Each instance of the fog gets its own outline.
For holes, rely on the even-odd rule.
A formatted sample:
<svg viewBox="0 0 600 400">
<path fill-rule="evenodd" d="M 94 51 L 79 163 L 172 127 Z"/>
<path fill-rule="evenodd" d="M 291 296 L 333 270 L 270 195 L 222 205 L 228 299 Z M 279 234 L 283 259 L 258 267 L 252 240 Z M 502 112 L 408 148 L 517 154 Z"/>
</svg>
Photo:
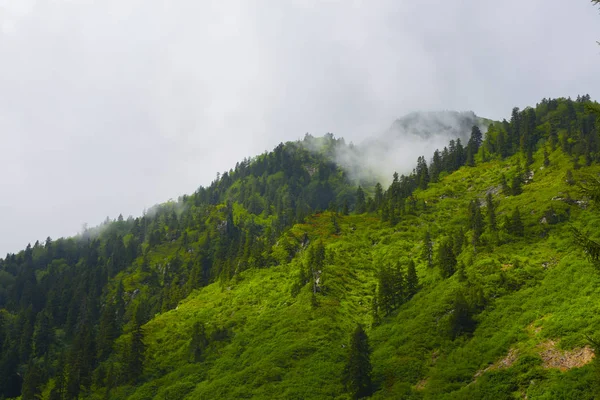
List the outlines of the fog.
<svg viewBox="0 0 600 400">
<path fill-rule="evenodd" d="M 395 119 L 414 111 L 448 110 L 471 111 L 491 119 L 509 118 L 511 107 L 533 105 L 544 97 L 573 96 L 587 92 L 596 100 L 600 90 L 597 72 L 600 59 L 600 15 L 589 2 L 545 0 L 491 2 L 471 0 L 456 2 L 432 1 L 270 1 L 44 0 L 0 0 L 0 233 L 0 254 L 20 250 L 30 242 L 78 233 L 85 222 L 92 226 L 109 217 L 136 215 L 155 204 L 191 192 L 240 160 L 275 147 L 280 142 L 328 132 L 356 143 L 386 134 Z M 421 151 L 429 151 L 434 139 L 420 143 L 424 148 L 405 147 L 390 156 L 413 164 Z M 397 147 L 395 139 L 387 147 Z"/>
</svg>

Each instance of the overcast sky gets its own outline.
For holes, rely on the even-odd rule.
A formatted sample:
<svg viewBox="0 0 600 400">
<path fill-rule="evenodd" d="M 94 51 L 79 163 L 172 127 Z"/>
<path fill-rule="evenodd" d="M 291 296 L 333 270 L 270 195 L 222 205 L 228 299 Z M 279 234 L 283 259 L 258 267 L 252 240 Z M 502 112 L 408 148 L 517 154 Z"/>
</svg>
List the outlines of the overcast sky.
<svg viewBox="0 0 600 400">
<path fill-rule="evenodd" d="M 574 96 L 588 92 L 594 100 L 599 98 L 600 16 L 588 0 L 421 1 L 314 1 L 80 0 L 0 0 L 0 254 L 17 251 L 35 240 L 77 234 L 84 222 L 95 226 L 107 216 L 140 215 L 145 208 L 195 190 L 246 156 L 256 155 L 282 141 L 301 138 L 306 131 L 318 136 L 328 131 L 356 142 L 387 129 L 394 119 L 414 110 L 474 110 L 478 115 L 499 119 L 510 116 L 511 107 L 533 105 L 543 97 Z"/>
</svg>

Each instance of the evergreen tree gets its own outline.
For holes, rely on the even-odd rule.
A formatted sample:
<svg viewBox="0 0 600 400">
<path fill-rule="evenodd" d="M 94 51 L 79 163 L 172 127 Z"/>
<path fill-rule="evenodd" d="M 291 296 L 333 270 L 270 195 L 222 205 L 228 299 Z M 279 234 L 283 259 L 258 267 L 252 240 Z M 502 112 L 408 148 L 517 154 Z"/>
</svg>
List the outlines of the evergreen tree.
<svg viewBox="0 0 600 400">
<path fill-rule="evenodd" d="M 570 186 L 571 186 L 575 184 L 575 182 L 572 171 L 571 169 L 567 169 L 565 177 L 565 182 Z"/>
<path fill-rule="evenodd" d="M 521 217 L 520 212 L 518 207 L 516 207 L 511 216 L 510 225 L 510 232 L 515 235 L 520 237 L 524 236 L 524 226 Z"/>
<path fill-rule="evenodd" d="M 143 321 L 143 312 L 141 304 L 137 304 L 134 311 L 133 322 L 133 328 L 131 334 L 131 338 L 127 355 L 127 373 L 129 382 L 135 383 L 143 373 L 143 367 L 145 359 L 145 352 L 146 346 L 144 342 L 144 335 L 142 327 Z"/>
<path fill-rule="evenodd" d="M 27 369 L 23 383 L 22 394 L 21 396 L 22 400 L 36 400 L 41 399 L 41 386 L 43 382 L 42 372 L 38 366 L 30 359 Z"/>
<path fill-rule="evenodd" d="M 417 181 L 418 183 L 418 187 L 423 190 L 427 188 L 430 178 L 428 167 L 424 157 L 420 156 L 417 161 L 416 174 Z"/>
<path fill-rule="evenodd" d="M 445 237 L 440 240 L 437 255 L 437 264 L 440 269 L 442 277 L 447 278 L 454 274 L 456 265 L 456 257 L 453 251 L 453 244 L 449 237 Z"/>
<path fill-rule="evenodd" d="M 452 312 L 450 319 L 450 334 L 452 339 L 456 339 L 460 335 L 473 332 L 475 328 L 475 320 L 474 322 L 471 308 L 462 291 L 458 291 L 455 296 Z"/>
<path fill-rule="evenodd" d="M 405 279 L 400 263 L 396 263 L 395 267 L 391 271 L 392 284 L 393 298 L 393 307 L 396 308 L 400 306 L 404 301 L 406 295 L 405 291 L 406 285 Z"/>
<path fill-rule="evenodd" d="M 359 399 L 371 395 L 372 391 L 371 373 L 372 369 L 370 361 L 370 351 L 367 334 L 359 323 L 350 338 L 350 344 L 344 374 L 344 383 L 347 389 L 351 394 L 354 399 Z"/>
<path fill-rule="evenodd" d="M 362 188 L 362 187 L 359 186 L 356 192 L 356 213 L 361 214 L 365 212 L 366 210 L 366 201 L 365 194 Z"/>
<path fill-rule="evenodd" d="M 205 330 L 204 324 L 199 322 L 195 322 L 193 326 L 192 336 L 189 347 L 190 357 L 190 362 L 199 362 L 201 359 L 204 351 L 208 345 L 208 339 Z"/>
<path fill-rule="evenodd" d="M 426 230 L 424 234 L 423 241 L 423 246 L 421 256 L 422 254 L 422 259 L 426 261 L 429 268 L 433 267 L 433 244 L 429 230 Z"/>
<path fill-rule="evenodd" d="M 106 359 L 112 351 L 114 340 L 118 337 L 119 331 L 118 333 L 117 324 L 115 318 L 116 312 L 116 308 L 112 301 L 108 301 L 105 305 L 101 313 L 98 331 L 97 341 L 98 355 L 98 359 L 102 361 Z"/>
<path fill-rule="evenodd" d="M 375 186 L 374 205 L 377 210 L 381 207 L 384 200 L 383 190 L 382 185 L 378 182 Z"/>
<path fill-rule="evenodd" d="M 396 283 L 395 285 L 393 274 L 390 268 L 386 266 L 380 268 L 378 276 L 378 304 L 381 309 L 386 316 L 390 314 L 394 310 L 395 306 L 396 298 Z"/>
<path fill-rule="evenodd" d="M 418 278 L 414 261 L 411 258 L 408 263 L 407 269 L 406 284 L 406 290 L 408 298 L 410 298 L 416 294 L 419 285 Z"/>
<path fill-rule="evenodd" d="M 473 245 L 475 246 L 479 244 L 479 239 L 482 233 L 483 233 L 484 225 L 483 219 L 479 205 L 479 202 L 476 200 L 471 200 L 469 207 L 469 216 L 471 228 L 473 232 L 472 241 Z"/>
<path fill-rule="evenodd" d="M 510 195 L 512 194 L 512 190 L 511 189 L 508 185 L 507 183 L 506 176 L 503 174 L 501 174 L 500 178 L 501 190 L 504 195 Z"/>
<path fill-rule="evenodd" d="M 522 192 L 522 178 L 520 172 L 518 171 L 515 175 L 512 180 L 511 190 L 511 194 L 514 196 L 520 195 Z"/>
<path fill-rule="evenodd" d="M 491 193 L 487 193 L 486 197 L 487 215 L 487 220 L 488 226 L 491 231 L 496 231 L 497 229 L 497 225 L 495 207 Z"/>
<path fill-rule="evenodd" d="M 38 313 L 36 320 L 36 326 L 33 339 L 34 347 L 34 357 L 41 357 L 47 355 L 52 341 L 53 331 L 50 322 L 50 320 L 46 312 Z"/>
</svg>

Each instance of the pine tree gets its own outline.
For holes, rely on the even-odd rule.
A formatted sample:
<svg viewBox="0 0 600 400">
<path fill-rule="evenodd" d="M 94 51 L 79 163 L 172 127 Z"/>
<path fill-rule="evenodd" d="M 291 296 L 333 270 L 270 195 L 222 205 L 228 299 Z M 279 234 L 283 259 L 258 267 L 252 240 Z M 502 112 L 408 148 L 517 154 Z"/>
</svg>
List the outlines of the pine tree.
<svg viewBox="0 0 600 400">
<path fill-rule="evenodd" d="M 145 352 L 146 346 L 144 342 L 144 335 L 142 327 L 143 321 L 143 313 L 142 307 L 139 303 L 134 310 L 133 323 L 133 328 L 131 334 L 131 339 L 129 345 L 129 350 L 127 356 L 127 372 L 130 383 L 135 383 L 143 373 L 143 366 L 145 359 Z"/>
<path fill-rule="evenodd" d="M 418 278 L 414 261 L 411 258 L 408 263 L 407 269 L 406 282 L 406 290 L 408 298 L 410 298 L 416 294 L 419 285 Z"/>
<path fill-rule="evenodd" d="M 515 235 L 520 237 L 524 236 L 524 226 L 521 217 L 520 212 L 518 207 L 516 207 L 511 216 L 510 229 L 511 233 Z"/>
<path fill-rule="evenodd" d="M 50 320 L 46 312 L 42 312 L 37 315 L 36 321 L 36 326 L 33 339 L 34 349 L 34 356 L 39 357 L 46 356 L 49 350 L 52 339 L 53 332 L 52 328 L 50 324 Z"/>
<path fill-rule="evenodd" d="M 417 161 L 416 174 L 417 181 L 418 183 L 418 187 L 423 190 L 427 188 L 430 178 L 428 167 L 424 157 L 420 156 Z"/>
<path fill-rule="evenodd" d="M 378 276 L 378 304 L 381 309 L 386 316 L 390 314 L 394 310 L 395 304 L 395 284 L 393 279 L 393 275 L 389 267 L 384 266 L 380 268 Z"/>
<path fill-rule="evenodd" d="M 396 308 L 400 306 L 403 303 L 406 296 L 405 291 L 405 285 L 406 287 L 405 279 L 400 263 L 397 263 L 391 272 L 392 274 L 392 279 L 393 301 L 393 307 Z"/>
<path fill-rule="evenodd" d="M 27 371 L 23 382 L 22 395 L 22 400 L 36 400 L 41 399 L 41 392 L 40 388 L 42 383 L 42 372 L 38 366 L 34 363 L 32 358 L 29 363 L 27 367 Z"/>
<path fill-rule="evenodd" d="M 65 358 L 63 353 L 59 354 L 56 371 L 54 379 L 55 379 L 55 384 L 50 394 L 50 400 L 63 400 L 65 393 L 66 386 L 65 363 Z"/>
<path fill-rule="evenodd" d="M 511 194 L 514 196 L 520 195 L 522 192 L 522 178 L 520 173 L 519 172 L 513 177 L 512 181 L 511 190 Z"/>
<path fill-rule="evenodd" d="M 365 212 L 366 210 L 366 201 L 365 194 L 361 186 L 359 186 L 356 192 L 356 213 L 361 214 Z"/>
<path fill-rule="evenodd" d="M 512 194 L 512 190 L 511 189 L 508 185 L 507 183 L 506 176 L 503 174 L 501 174 L 500 179 L 501 186 L 501 190 L 504 195 L 510 195 Z"/>
<path fill-rule="evenodd" d="M 204 324 L 196 322 L 193 327 L 192 336 L 190 344 L 190 362 L 199 362 L 201 359 L 204 351 L 208 345 L 208 339 L 205 330 Z"/>
<path fill-rule="evenodd" d="M 108 301 L 105 305 L 100 316 L 97 340 L 98 354 L 98 358 L 101 362 L 106 359 L 112 351 L 113 347 L 113 343 L 119 334 L 115 318 L 116 312 L 116 308 L 112 301 Z"/>
<path fill-rule="evenodd" d="M 497 229 L 497 225 L 495 209 L 495 205 L 493 201 L 492 195 L 491 193 L 487 193 L 486 197 L 487 215 L 487 220 L 488 226 L 491 231 L 496 231 Z"/>
<path fill-rule="evenodd" d="M 571 168 L 566 171 L 565 180 L 565 182 L 570 186 L 574 185 L 575 183 L 575 182 Z"/>
<path fill-rule="evenodd" d="M 437 255 L 437 264 L 440 269 L 443 278 L 447 278 L 453 275 L 455 271 L 456 263 L 456 257 L 453 251 L 453 244 L 449 237 L 445 237 L 440 240 Z"/>
<path fill-rule="evenodd" d="M 426 231 L 425 231 L 423 240 L 422 259 L 424 259 L 427 263 L 427 265 L 430 269 L 433 265 L 433 244 L 429 230 L 428 230 Z"/>
<path fill-rule="evenodd" d="M 473 232 L 472 242 L 474 246 L 478 245 L 480 236 L 483 232 L 484 226 L 483 219 L 479 205 L 479 202 L 475 200 L 471 200 L 469 207 L 469 216 L 471 228 Z"/>
<path fill-rule="evenodd" d="M 455 296 L 452 313 L 450 319 L 450 334 L 452 339 L 455 339 L 459 336 L 465 333 L 471 333 L 475 328 L 475 321 L 473 320 L 471 308 L 461 290 Z"/>
<path fill-rule="evenodd" d="M 371 395 L 372 391 L 371 373 L 372 369 L 370 361 L 370 351 L 367 334 L 359 323 L 350 338 L 350 344 L 344 374 L 344 383 L 347 389 L 351 394 L 354 399 L 359 399 Z"/>
</svg>

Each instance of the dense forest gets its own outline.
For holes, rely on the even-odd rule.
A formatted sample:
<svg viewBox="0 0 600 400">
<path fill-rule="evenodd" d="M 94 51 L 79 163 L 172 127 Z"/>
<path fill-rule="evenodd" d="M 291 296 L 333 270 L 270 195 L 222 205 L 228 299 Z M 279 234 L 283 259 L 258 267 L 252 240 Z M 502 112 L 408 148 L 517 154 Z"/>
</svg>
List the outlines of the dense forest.
<svg viewBox="0 0 600 400">
<path fill-rule="evenodd" d="M 507 120 L 492 122 L 484 134 L 477 125 L 468 128 L 466 144 L 457 138 L 428 158 L 419 156 L 412 172 L 402 175 L 390 171 L 390 184 L 385 186 L 373 179 L 356 181 L 334 160 L 338 150 L 360 153 L 361 149 L 329 134 L 280 144 L 273 151 L 242 161 L 196 192 L 149 209 L 143 216 L 111 219 L 76 236 L 38 242 L 0 260 L 0 398 L 49 399 L 355 398 L 567 398 L 590 399 L 600 392 L 599 364 L 593 356 L 599 342 L 600 248 L 597 234 L 600 162 L 599 105 L 586 95 L 575 98 L 544 99 L 534 107 L 514 108 Z"/>
</svg>

